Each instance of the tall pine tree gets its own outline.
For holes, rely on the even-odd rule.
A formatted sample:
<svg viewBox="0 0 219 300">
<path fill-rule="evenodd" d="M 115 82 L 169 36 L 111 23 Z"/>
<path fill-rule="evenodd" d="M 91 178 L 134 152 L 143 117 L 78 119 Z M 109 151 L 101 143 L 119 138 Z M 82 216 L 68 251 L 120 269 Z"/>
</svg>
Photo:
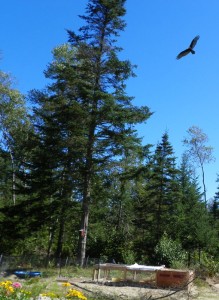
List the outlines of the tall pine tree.
<svg viewBox="0 0 219 300">
<path fill-rule="evenodd" d="M 165 231 L 170 234 L 174 226 L 174 221 L 178 198 L 178 192 L 177 175 L 178 171 L 176 167 L 174 152 L 169 140 L 168 134 L 165 132 L 162 137 L 162 141 L 156 146 L 155 152 L 151 159 L 149 160 L 148 165 L 149 170 L 147 171 L 145 179 L 144 190 L 139 196 L 138 204 L 136 204 L 137 213 L 138 213 L 139 222 L 137 222 L 139 230 L 141 233 L 141 238 L 138 243 L 139 253 L 143 248 L 147 249 L 147 254 L 152 259 L 154 252 L 154 248 L 159 241 Z"/>
<path fill-rule="evenodd" d="M 70 188 L 79 191 L 78 198 L 82 204 L 82 212 L 80 226 L 80 233 L 78 248 L 78 256 L 82 266 L 85 258 L 90 205 L 92 200 L 92 189 L 97 173 L 114 160 L 116 161 L 125 154 L 125 148 L 132 148 L 139 145 L 141 141 L 136 135 L 134 125 L 146 121 L 151 114 L 147 106 L 137 107 L 132 104 L 133 97 L 127 96 L 125 82 L 133 73 L 133 68 L 129 61 L 121 61 L 118 56 L 120 48 L 116 46 L 116 39 L 119 35 L 119 32 L 125 28 L 125 22 L 121 19 L 125 15 L 124 0 L 90 0 L 87 6 L 86 15 L 80 17 L 87 23 L 79 29 L 79 35 L 69 30 L 69 39 L 70 45 L 64 46 L 67 48 L 60 50 L 58 60 L 50 66 L 45 75 L 54 80 L 46 94 L 35 92 L 32 98 L 39 105 L 35 111 L 38 116 L 38 127 L 40 131 L 40 136 L 44 139 L 52 135 L 58 142 L 51 144 L 62 145 L 58 150 L 56 145 L 52 152 L 60 160 L 60 154 L 69 154 L 69 161 L 65 160 L 65 166 L 71 166 L 71 168 L 64 172 L 63 163 L 55 169 L 59 172 L 63 169 L 63 176 L 70 175 L 71 180 L 76 184 L 73 188 L 70 183 Z M 68 147 L 65 137 L 71 137 L 72 145 Z M 73 125 L 70 130 L 65 131 L 70 121 Z M 46 142 L 44 150 L 48 147 Z"/>
</svg>

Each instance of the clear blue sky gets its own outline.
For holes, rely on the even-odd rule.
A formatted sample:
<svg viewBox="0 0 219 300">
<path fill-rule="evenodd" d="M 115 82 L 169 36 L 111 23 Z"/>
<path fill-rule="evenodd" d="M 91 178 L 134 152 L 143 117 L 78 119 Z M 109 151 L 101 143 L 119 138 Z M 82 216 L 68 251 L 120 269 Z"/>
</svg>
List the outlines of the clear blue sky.
<svg viewBox="0 0 219 300">
<path fill-rule="evenodd" d="M 207 193 L 207 198 L 213 197 L 217 188 L 216 176 L 219 171 L 219 136 L 218 132 L 219 126 L 219 0 L 152 0 L 127 0 L 126 4 L 127 12 L 125 19 L 127 23 L 127 27 L 118 40 L 118 45 L 123 48 L 121 59 L 128 59 L 138 66 L 135 72 L 137 77 L 127 81 L 127 94 L 135 97 L 134 105 L 148 105 L 154 114 L 147 123 L 138 127 L 139 135 L 143 137 L 143 142 L 156 144 L 161 141 L 162 134 L 167 131 L 176 156 L 180 159 L 184 149 L 182 142 L 188 128 L 194 125 L 200 127 L 209 137 L 208 145 L 213 147 L 216 161 L 205 166 Z M 1 58 L 1 70 L 12 74 L 16 79 L 17 83 L 16 88 L 25 94 L 33 88 L 42 89 L 46 84 L 43 72 L 52 58 L 51 52 L 53 48 L 67 41 L 66 29 L 76 30 L 83 24 L 78 15 L 84 13 L 88 0 L 2 0 L 0 14 Z M 197 34 L 201 35 L 195 49 L 197 54 L 186 56 L 180 60 L 176 60 L 176 55 L 187 47 Z"/>
</svg>

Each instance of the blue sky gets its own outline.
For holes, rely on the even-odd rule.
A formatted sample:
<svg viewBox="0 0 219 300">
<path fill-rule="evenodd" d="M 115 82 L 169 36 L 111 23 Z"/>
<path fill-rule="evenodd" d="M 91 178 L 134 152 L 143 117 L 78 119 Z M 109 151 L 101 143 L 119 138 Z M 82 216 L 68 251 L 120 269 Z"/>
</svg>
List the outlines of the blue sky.
<svg viewBox="0 0 219 300">
<path fill-rule="evenodd" d="M 147 105 L 155 113 L 146 123 L 137 127 L 139 136 L 143 137 L 143 143 L 151 143 L 155 145 L 160 142 L 163 133 L 167 131 L 176 156 L 180 160 L 182 154 L 185 149 L 182 142 L 188 128 L 194 125 L 202 129 L 209 138 L 208 144 L 214 148 L 215 162 L 205 165 L 207 193 L 207 198 L 213 197 L 217 187 L 216 179 L 219 172 L 219 139 L 217 130 L 219 129 L 219 40 L 219 0 L 213 0 L 155 0 L 151 1 L 143 0 L 126 0 L 127 13 L 125 17 L 127 26 L 118 39 L 118 46 L 122 47 L 121 59 L 127 59 L 138 66 L 134 73 L 138 76 L 127 81 L 127 94 L 135 97 L 134 105 Z M 68 41 L 66 29 L 76 30 L 83 24 L 78 15 L 84 14 L 88 0 L 2 0 L 0 13 L 1 59 L 1 70 L 12 74 L 16 79 L 16 88 L 25 94 L 33 88 L 42 89 L 47 84 L 43 72 L 52 59 L 51 51 L 55 47 Z M 192 39 L 199 34 L 200 38 L 195 48 L 196 54 L 186 56 L 180 60 L 176 60 L 177 54 L 189 46 Z"/>
</svg>

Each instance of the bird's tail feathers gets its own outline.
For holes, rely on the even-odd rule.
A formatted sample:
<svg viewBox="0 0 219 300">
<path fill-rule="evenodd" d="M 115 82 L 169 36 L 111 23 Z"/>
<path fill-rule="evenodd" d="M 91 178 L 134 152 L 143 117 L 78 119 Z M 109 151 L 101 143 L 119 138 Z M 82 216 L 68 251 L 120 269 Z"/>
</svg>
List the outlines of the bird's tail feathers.
<svg viewBox="0 0 219 300">
<path fill-rule="evenodd" d="M 191 53 L 194 54 L 195 54 L 195 51 L 191 49 Z"/>
</svg>

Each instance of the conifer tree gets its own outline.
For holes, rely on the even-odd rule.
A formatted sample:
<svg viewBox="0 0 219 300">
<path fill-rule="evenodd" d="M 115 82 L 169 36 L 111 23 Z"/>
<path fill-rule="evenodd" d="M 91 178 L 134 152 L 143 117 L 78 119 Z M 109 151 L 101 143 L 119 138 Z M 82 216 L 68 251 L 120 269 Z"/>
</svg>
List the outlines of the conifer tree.
<svg viewBox="0 0 219 300">
<path fill-rule="evenodd" d="M 217 190 L 214 197 L 213 202 L 211 206 L 211 212 L 213 216 L 213 218 L 216 222 L 216 220 L 219 221 L 219 184 L 217 187 Z M 219 183 L 219 175 L 217 175 L 217 178 L 216 182 Z"/>
<path fill-rule="evenodd" d="M 128 97 L 125 93 L 125 81 L 132 73 L 132 67 L 129 61 L 120 61 L 117 54 L 120 49 L 115 44 L 115 39 L 124 28 L 125 24 L 122 18 L 125 14 L 124 1 L 119 1 L 93 0 L 88 3 L 86 15 L 81 17 L 87 24 L 79 29 L 80 34 L 78 35 L 69 30 L 70 41 L 73 46 L 77 47 L 77 58 L 81 63 L 79 67 L 79 74 L 82 76 L 83 92 L 82 98 L 88 106 L 87 113 L 87 139 L 85 157 L 83 184 L 83 213 L 81 221 L 81 226 L 85 233 L 80 242 L 79 247 L 79 252 L 82 264 L 85 256 L 87 231 L 88 227 L 89 205 L 91 200 L 92 186 L 92 175 L 98 165 L 96 161 L 104 163 L 105 160 L 116 155 L 122 155 L 124 147 L 128 147 L 136 141 L 136 137 L 132 125 L 146 120 L 150 114 L 147 107 L 137 108 L 131 104 L 132 97 Z"/>
<path fill-rule="evenodd" d="M 85 25 L 79 28 L 79 35 L 72 31 L 68 31 L 70 44 L 66 45 L 64 50 L 60 49 L 56 62 L 50 65 L 46 73 L 47 78 L 54 79 L 46 94 L 37 92 L 33 93 L 32 100 L 40 106 L 35 109 L 38 120 L 38 127 L 41 131 L 39 135 L 45 139 L 53 134 L 52 138 L 58 140 L 52 145 L 60 145 L 54 148 L 53 153 L 57 158 L 61 155 L 69 155 L 68 165 L 72 167 L 63 173 L 71 178 L 68 188 L 77 192 L 78 199 L 82 204 L 82 215 L 79 229 L 81 233 L 79 239 L 78 256 L 82 266 L 86 253 L 86 247 L 90 206 L 92 200 L 93 186 L 96 174 L 114 160 L 116 161 L 125 154 L 125 148 L 133 148 L 142 141 L 137 137 L 134 125 L 146 121 L 151 114 L 147 106 L 137 107 L 132 104 L 133 97 L 127 96 L 125 82 L 133 73 L 133 67 L 129 61 L 121 61 L 118 56 L 120 49 L 116 44 L 116 39 L 119 35 L 119 32 L 125 28 L 125 23 L 122 18 L 125 14 L 124 0 L 90 0 L 87 6 L 86 14 L 80 17 L 85 21 Z M 60 168 L 64 169 L 61 161 L 61 165 L 57 166 L 56 171 L 60 172 Z M 71 138 L 72 144 L 67 142 L 66 137 Z"/>
<path fill-rule="evenodd" d="M 179 200 L 177 204 L 177 211 L 175 223 L 175 230 L 173 236 L 176 240 L 180 240 L 184 248 L 188 253 L 188 263 L 190 265 L 191 255 L 197 247 L 197 238 L 196 234 L 197 226 L 199 219 L 197 219 L 197 210 L 198 212 L 201 200 L 201 195 L 200 188 L 198 185 L 196 176 L 189 163 L 187 155 L 184 153 L 182 157 L 181 166 L 180 164 L 178 178 L 180 194 L 179 195 Z"/>
<path fill-rule="evenodd" d="M 182 159 L 181 165 L 179 170 L 180 172 L 178 178 L 180 189 L 180 195 L 177 207 L 177 212 L 176 216 L 175 225 L 174 238 L 180 240 L 184 248 L 188 254 L 188 265 L 190 265 L 193 253 L 198 252 L 200 258 L 200 254 L 202 250 L 209 251 L 214 251 L 215 245 L 215 232 L 211 225 L 208 211 L 205 210 L 205 205 L 202 201 L 202 196 L 198 182 L 197 178 L 189 163 L 188 155 L 184 152 Z"/>
<path fill-rule="evenodd" d="M 210 203 L 209 208 L 210 214 L 212 218 L 212 229 L 213 227 L 216 230 L 218 238 L 219 236 L 219 184 L 217 187 L 217 190 L 212 201 L 212 203 Z M 216 182 L 219 183 L 219 175 L 217 175 L 217 177 Z"/>
<path fill-rule="evenodd" d="M 151 162 L 151 166 L 148 181 L 145 187 L 146 191 L 143 207 L 145 214 L 145 221 L 147 225 L 148 231 L 150 227 L 149 240 L 151 251 L 153 251 L 153 247 L 157 244 L 160 239 L 165 231 L 168 233 L 172 233 L 178 198 L 178 189 L 177 178 L 176 176 L 178 172 L 175 161 L 176 159 L 174 155 L 173 149 L 169 141 L 169 135 L 165 132 L 162 137 L 162 141 L 157 145 Z"/>
</svg>

